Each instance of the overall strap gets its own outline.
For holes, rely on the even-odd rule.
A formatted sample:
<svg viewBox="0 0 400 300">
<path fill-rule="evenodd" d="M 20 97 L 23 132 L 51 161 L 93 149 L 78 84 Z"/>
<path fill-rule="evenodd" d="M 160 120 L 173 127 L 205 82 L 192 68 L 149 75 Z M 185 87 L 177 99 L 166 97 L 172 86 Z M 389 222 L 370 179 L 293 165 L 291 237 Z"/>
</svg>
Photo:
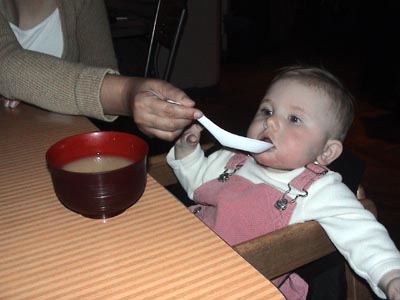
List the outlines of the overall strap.
<svg viewBox="0 0 400 300">
<path fill-rule="evenodd" d="M 242 153 L 237 153 L 230 158 L 225 167 L 227 169 L 234 169 L 238 167 L 238 166 L 242 166 L 247 159 L 248 157 L 249 156 Z"/>
<path fill-rule="evenodd" d="M 315 163 L 310 163 L 305 166 L 305 167 L 304 171 L 290 182 L 290 185 L 300 190 L 306 191 L 311 185 L 314 182 L 323 176 L 328 172 L 328 169 L 323 166 L 320 165 Z"/>
<path fill-rule="evenodd" d="M 285 211 L 289 203 L 294 203 L 300 197 L 306 197 L 308 194 L 308 189 L 311 185 L 314 182 L 323 176 L 328 172 L 328 169 L 322 166 L 315 163 L 311 163 L 306 165 L 303 171 L 288 184 L 288 189 L 286 190 L 281 198 L 277 200 L 274 207 L 281 211 Z M 291 192 L 293 186 L 294 187 L 302 192 L 294 196 L 294 198 L 289 197 L 289 193 Z"/>
<path fill-rule="evenodd" d="M 227 181 L 233 174 L 243 166 L 248 157 L 249 156 L 242 153 L 237 153 L 230 158 L 225 167 L 225 169 L 223 173 L 219 175 L 218 180 L 218 181 L 223 182 Z"/>
</svg>

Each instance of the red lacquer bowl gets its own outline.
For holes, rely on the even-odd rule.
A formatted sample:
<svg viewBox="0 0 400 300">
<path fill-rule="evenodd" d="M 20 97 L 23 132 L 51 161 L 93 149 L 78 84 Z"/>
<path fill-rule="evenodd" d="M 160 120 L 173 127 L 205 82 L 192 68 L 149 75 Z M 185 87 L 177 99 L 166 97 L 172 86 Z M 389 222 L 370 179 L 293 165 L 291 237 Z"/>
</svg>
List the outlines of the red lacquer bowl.
<svg viewBox="0 0 400 300">
<path fill-rule="evenodd" d="M 121 213 L 138 201 L 144 190 L 146 183 L 146 161 L 148 150 L 148 145 L 144 140 L 134 135 L 120 132 L 106 131 L 102 132 L 98 131 L 71 136 L 59 141 L 50 147 L 46 154 L 47 165 L 50 172 L 55 192 L 59 200 L 65 207 L 86 217 L 97 219 L 113 217 Z M 77 159 L 95 155 L 107 155 L 122 156 L 135 162 L 131 164 L 115 170 L 101 172 L 83 173 L 68 171 L 61 168 L 66 164 Z"/>
</svg>

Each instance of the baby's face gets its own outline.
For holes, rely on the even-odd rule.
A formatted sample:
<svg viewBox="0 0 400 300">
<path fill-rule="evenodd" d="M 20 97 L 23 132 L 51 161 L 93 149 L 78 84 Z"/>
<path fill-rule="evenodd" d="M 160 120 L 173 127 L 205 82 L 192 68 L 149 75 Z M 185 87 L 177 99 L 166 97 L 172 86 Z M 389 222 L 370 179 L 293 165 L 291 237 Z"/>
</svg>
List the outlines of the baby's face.
<svg viewBox="0 0 400 300">
<path fill-rule="evenodd" d="M 263 165 L 278 169 L 291 170 L 305 165 L 316 160 L 317 156 L 322 153 L 329 138 L 329 133 L 334 124 L 330 106 L 330 98 L 324 93 L 314 87 L 308 86 L 295 80 L 288 79 L 284 79 L 276 82 L 272 85 L 265 95 L 255 116 L 248 129 L 247 136 L 253 138 L 270 142 L 275 146 L 264 152 L 253 155 L 257 162 Z"/>
</svg>

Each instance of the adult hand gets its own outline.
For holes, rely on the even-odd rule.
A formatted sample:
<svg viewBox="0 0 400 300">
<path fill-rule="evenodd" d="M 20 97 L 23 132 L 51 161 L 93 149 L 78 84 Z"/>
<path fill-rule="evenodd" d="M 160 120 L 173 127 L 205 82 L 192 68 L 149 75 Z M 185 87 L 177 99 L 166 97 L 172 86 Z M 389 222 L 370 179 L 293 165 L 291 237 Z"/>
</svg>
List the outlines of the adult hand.
<svg viewBox="0 0 400 300">
<path fill-rule="evenodd" d="M 194 151 L 196 147 L 200 140 L 200 136 L 201 132 L 204 129 L 199 125 L 194 123 L 191 127 L 186 130 L 185 131 L 177 141 L 175 144 L 175 158 L 179 160 L 185 157 Z"/>
<path fill-rule="evenodd" d="M 150 136 L 155 136 L 169 141 L 173 140 L 181 134 L 185 127 L 186 127 L 195 119 L 197 119 L 203 115 L 199 110 L 194 108 L 195 102 L 188 97 L 183 91 L 164 81 L 152 79 L 147 79 L 142 82 L 133 98 L 131 98 L 131 106 L 133 119 L 142 132 Z M 167 102 L 167 100 L 172 100 L 180 104 L 178 105 Z"/>
<path fill-rule="evenodd" d="M 171 141 L 178 137 L 189 124 L 203 115 L 200 110 L 194 108 L 195 102 L 188 97 L 183 91 L 162 80 L 109 75 L 104 78 L 101 95 L 104 111 L 113 114 L 131 114 L 139 129 L 144 133 L 149 136 Z M 166 101 L 170 99 L 181 105 L 173 104 Z M 118 110 L 114 109 L 117 107 L 121 108 Z M 123 110 L 120 109 L 124 106 Z"/>
</svg>

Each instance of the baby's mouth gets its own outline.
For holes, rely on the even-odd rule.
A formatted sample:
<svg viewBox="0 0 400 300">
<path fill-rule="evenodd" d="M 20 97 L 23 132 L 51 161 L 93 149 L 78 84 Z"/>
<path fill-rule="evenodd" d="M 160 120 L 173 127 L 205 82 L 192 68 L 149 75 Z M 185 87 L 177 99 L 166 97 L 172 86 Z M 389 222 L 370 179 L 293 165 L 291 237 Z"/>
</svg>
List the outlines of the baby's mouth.
<svg viewBox="0 0 400 300">
<path fill-rule="evenodd" d="M 266 151 L 268 151 L 270 149 L 274 148 L 275 146 L 272 140 L 267 136 L 259 136 L 259 137 L 258 139 L 265 142 L 272 144 L 273 146 Z"/>
<path fill-rule="evenodd" d="M 272 144 L 273 144 L 273 143 L 270 137 L 264 132 L 265 133 L 261 133 L 258 137 L 258 141 L 259 140 Z"/>
<path fill-rule="evenodd" d="M 263 141 L 268 143 L 273 144 L 271 139 L 267 137 L 265 137 L 261 139 Z"/>
</svg>

